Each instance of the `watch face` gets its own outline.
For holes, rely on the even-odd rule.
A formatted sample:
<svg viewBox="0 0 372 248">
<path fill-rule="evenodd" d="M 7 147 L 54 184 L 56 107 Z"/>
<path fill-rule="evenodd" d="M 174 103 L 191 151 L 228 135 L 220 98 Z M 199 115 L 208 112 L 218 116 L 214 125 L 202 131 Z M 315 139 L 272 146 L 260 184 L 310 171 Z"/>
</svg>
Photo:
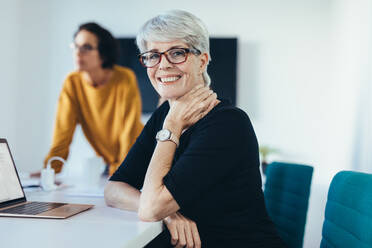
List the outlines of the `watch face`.
<svg viewBox="0 0 372 248">
<path fill-rule="evenodd" d="M 164 129 L 158 132 L 158 139 L 162 141 L 168 140 L 170 138 L 170 134 L 171 135 L 169 130 L 165 129 Z"/>
</svg>

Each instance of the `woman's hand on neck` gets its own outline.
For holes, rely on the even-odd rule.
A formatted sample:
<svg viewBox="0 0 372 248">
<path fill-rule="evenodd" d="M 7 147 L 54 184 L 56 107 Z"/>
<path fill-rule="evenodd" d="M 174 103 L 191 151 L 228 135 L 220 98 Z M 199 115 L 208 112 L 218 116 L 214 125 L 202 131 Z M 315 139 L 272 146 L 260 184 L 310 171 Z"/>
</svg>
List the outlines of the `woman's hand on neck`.
<svg viewBox="0 0 372 248">
<path fill-rule="evenodd" d="M 168 99 L 170 107 L 169 111 L 164 121 L 163 128 L 169 129 L 179 137 L 183 130 L 187 129 L 208 114 L 219 102 L 216 95 L 209 87 L 198 85 L 184 95 L 176 99 Z"/>
</svg>

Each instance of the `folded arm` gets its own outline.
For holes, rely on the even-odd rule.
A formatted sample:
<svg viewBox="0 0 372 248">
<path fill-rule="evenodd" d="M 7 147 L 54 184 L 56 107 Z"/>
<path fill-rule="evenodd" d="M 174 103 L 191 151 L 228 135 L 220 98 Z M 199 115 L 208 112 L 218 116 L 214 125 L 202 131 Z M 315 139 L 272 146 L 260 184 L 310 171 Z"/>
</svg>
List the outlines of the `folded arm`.
<svg viewBox="0 0 372 248">
<path fill-rule="evenodd" d="M 138 213 L 140 218 L 145 221 L 157 221 L 177 212 L 181 208 L 164 184 L 163 179 L 170 170 L 176 149 L 176 144 L 170 141 L 165 142 L 158 142 L 156 146 L 147 170 L 142 191 Z M 174 136 L 180 137 L 183 130 L 191 126 L 206 115 L 218 102 L 216 99 L 216 94 L 212 92 L 209 88 L 197 86 L 179 99 L 170 102 L 170 109 L 163 123 L 163 128 L 171 131 Z"/>
<path fill-rule="evenodd" d="M 138 214 L 141 220 L 146 221 L 159 221 L 179 210 L 179 206 L 163 183 L 163 178 L 170 170 L 176 148 L 176 144 L 172 142 L 158 142 L 155 149 L 148 168 L 147 171 L 140 199 L 140 203 L 138 211 Z M 174 135 L 180 136 L 181 131 L 164 126 L 164 128 L 171 130 Z"/>
<path fill-rule="evenodd" d="M 139 190 L 126 183 L 123 182 L 109 181 L 105 188 L 104 195 L 105 201 L 108 206 L 131 211 L 138 211 L 139 202 L 140 194 L 141 194 Z"/>
</svg>

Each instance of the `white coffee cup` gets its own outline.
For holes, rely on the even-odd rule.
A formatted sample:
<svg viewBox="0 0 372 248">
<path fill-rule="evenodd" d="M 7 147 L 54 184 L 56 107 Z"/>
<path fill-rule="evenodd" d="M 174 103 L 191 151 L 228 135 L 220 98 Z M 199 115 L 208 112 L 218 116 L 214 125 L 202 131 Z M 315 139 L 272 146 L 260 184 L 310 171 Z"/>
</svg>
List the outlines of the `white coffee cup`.
<svg viewBox="0 0 372 248">
<path fill-rule="evenodd" d="M 47 163 L 47 167 L 46 168 L 41 170 L 41 174 L 40 183 L 43 190 L 48 191 L 54 190 L 58 187 L 57 186 L 55 183 L 55 172 L 53 168 L 51 168 L 51 162 L 55 160 L 61 161 L 63 163 L 67 162 L 62 158 L 57 156 L 54 156 L 49 159 Z"/>
<path fill-rule="evenodd" d="M 50 191 L 56 189 L 57 187 L 54 182 L 55 182 L 55 173 L 54 169 L 49 166 L 46 168 L 41 170 L 41 177 L 40 181 L 42 189 L 46 191 Z"/>
</svg>

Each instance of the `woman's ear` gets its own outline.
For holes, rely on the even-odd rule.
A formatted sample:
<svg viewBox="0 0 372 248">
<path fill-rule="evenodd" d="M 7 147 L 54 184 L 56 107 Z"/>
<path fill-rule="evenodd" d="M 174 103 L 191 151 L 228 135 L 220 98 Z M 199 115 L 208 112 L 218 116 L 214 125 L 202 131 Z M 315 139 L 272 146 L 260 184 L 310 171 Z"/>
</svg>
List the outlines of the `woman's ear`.
<svg viewBox="0 0 372 248">
<path fill-rule="evenodd" d="M 200 66 L 200 73 L 203 73 L 205 70 L 209 62 L 209 57 L 207 53 L 202 53 L 200 56 L 201 61 Z"/>
</svg>

